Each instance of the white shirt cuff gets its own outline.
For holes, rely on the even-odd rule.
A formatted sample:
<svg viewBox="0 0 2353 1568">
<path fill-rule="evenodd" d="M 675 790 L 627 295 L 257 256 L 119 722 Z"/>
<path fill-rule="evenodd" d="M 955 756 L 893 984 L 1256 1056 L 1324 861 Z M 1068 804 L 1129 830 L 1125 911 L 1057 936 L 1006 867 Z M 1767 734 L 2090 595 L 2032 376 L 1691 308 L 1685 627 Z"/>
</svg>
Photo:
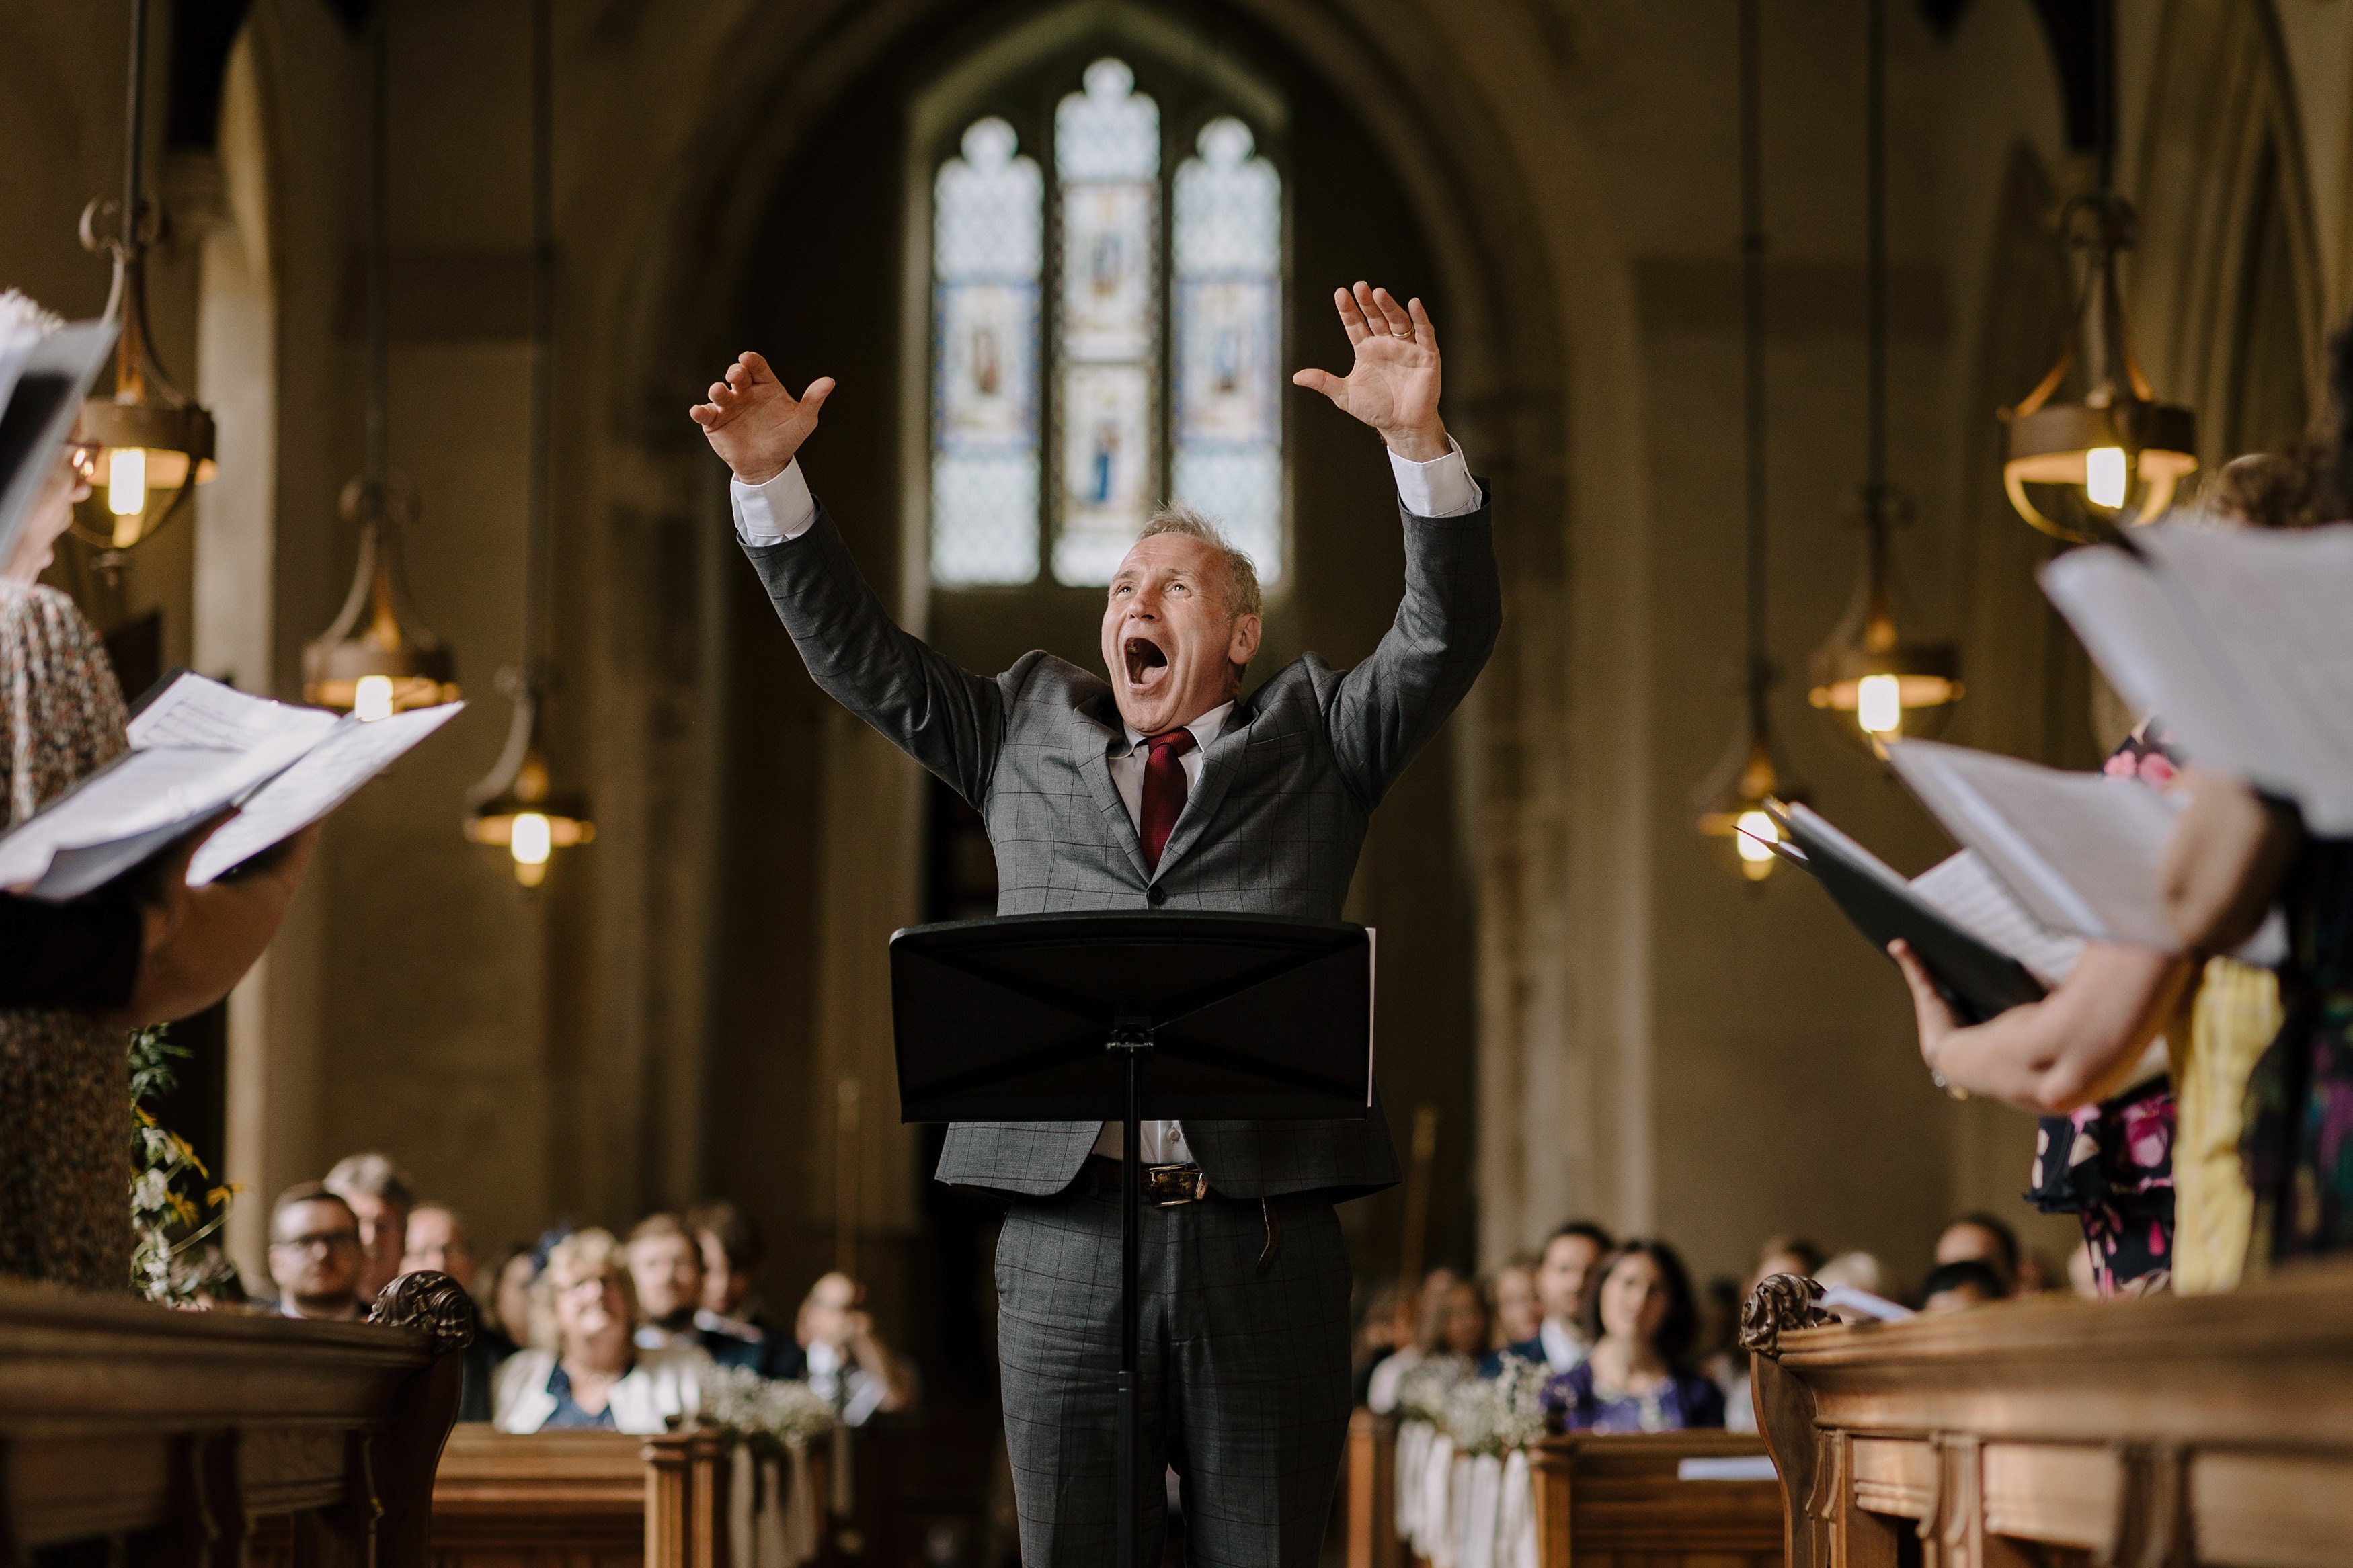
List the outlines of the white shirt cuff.
<svg viewBox="0 0 2353 1568">
<path fill-rule="evenodd" d="M 813 524 L 816 508 L 814 498 L 796 458 L 781 472 L 765 483 L 754 487 L 731 477 L 730 496 L 735 528 L 740 541 L 746 545 L 769 546 L 797 538 Z"/>
<path fill-rule="evenodd" d="M 1409 512 L 1423 518 L 1449 518 L 1478 511 L 1481 502 L 1479 488 L 1472 477 L 1460 444 L 1450 435 L 1448 454 L 1426 463 L 1412 462 L 1392 452 L 1388 454 L 1400 501 Z"/>
</svg>

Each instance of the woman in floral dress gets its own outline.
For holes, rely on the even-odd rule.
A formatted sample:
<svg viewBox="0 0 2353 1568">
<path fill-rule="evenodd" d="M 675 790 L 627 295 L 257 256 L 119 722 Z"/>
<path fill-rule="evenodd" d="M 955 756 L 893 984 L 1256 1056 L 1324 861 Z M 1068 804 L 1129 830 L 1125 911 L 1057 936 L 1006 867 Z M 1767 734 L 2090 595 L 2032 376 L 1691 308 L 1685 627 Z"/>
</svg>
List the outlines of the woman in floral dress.
<svg viewBox="0 0 2353 1568">
<path fill-rule="evenodd" d="M 86 921 L 83 930 L 112 932 L 113 946 L 136 950 L 99 955 L 89 966 L 97 988 L 70 1005 L 0 1006 L 0 1277 L 119 1293 L 131 1288 L 131 1130 L 127 1030 L 135 1025 L 187 1016 L 220 998 L 259 955 L 284 914 L 315 840 L 314 827 L 205 889 L 185 887 L 185 871 L 200 833 L 126 883 L 90 896 L 133 905 L 120 922 Z M 82 447 L 61 454 L 0 574 L 0 828 L 13 827 L 126 749 L 124 701 L 100 638 L 67 595 L 37 583 L 97 468 L 98 450 Z M 0 343 L 52 331 L 58 323 L 16 293 L 0 293 Z"/>
</svg>

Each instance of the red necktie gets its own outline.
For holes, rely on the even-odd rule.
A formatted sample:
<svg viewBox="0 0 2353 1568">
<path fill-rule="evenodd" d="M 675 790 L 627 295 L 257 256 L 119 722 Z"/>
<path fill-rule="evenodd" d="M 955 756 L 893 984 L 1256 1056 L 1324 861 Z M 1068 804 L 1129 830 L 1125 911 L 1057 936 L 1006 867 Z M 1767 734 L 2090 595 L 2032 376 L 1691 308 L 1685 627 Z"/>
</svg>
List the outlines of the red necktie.
<svg viewBox="0 0 2353 1568">
<path fill-rule="evenodd" d="M 1188 729 L 1179 729 L 1145 739 L 1148 753 L 1145 766 L 1139 814 L 1139 830 L 1147 867 L 1155 872 L 1167 841 L 1187 799 L 1189 784 L 1181 759 L 1197 747 L 1196 738 Z"/>
</svg>

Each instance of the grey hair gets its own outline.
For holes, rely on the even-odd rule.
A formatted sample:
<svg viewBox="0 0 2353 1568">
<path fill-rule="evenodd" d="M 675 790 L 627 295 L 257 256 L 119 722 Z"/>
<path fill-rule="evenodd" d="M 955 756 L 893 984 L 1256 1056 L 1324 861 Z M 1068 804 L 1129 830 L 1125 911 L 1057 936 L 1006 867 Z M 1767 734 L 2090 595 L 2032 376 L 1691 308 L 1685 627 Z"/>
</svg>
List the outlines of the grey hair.
<svg viewBox="0 0 2353 1568">
<path fill-rule="evenodd" d="M 375 1197 L 407 1214 L 416 1205 L 414 1186 L 388 1155 L 376 1151 L 346 1156 L 332 1168 L 322 1184 L 330 1191 L 343 1196 L 360 1195 Z"/>
<path fill-rule="evenodd" d="M 1218 552 L 1225 564 L 1230 584 L 1226 607 L 1234 616 L 1262 616 L 1262 593 L 1252 558 L 1230 543 L 1216 521 L 1184 503 L 1167 502 L 1143 525 L 1137 541 L 1172 533 L 1200 541 Z"/>
</svg>

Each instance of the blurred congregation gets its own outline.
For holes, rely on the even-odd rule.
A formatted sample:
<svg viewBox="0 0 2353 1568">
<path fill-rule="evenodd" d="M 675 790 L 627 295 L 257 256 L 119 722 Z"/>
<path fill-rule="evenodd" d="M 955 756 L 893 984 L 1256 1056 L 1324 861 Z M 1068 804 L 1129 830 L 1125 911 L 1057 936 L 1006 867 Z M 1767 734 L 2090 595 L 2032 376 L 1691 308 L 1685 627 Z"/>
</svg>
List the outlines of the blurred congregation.
<svg viewBox="0 0 2353 1568">
<path fill-rule="evenodd" d="M 820 1276 L 782 1323 L 754 1291 L 754 1273 L 763 1259 L 756 1230 L 735 1205 L 723 1201 L 644 1216 L 619 1237 L 603 1228 L 559 1226 L 488 1257 L 478 1255 L 461 1213 L 445 1204 L 422 1200 L 388 1155 L 368 1152 L 336 1162 L 322 1181 L 289 1187 L 271 1205 L 269 1254 L 272 1294 L 248 1296 L 237 1271 L 216 1253 L 191 1268 L 195 1302 L 206 1310 L 259 1311 L 309 1321 L 358 1321 L 394 1279 L 417 1270 L 450 1275 L 468 1289 L 474 1321 L 458 1420 L 493 1423 L 504 1432 L 599 1428 L 642 1435 L 667 1431 L 700 1414 L 702 1373 L 718 1366 L 740 1368 L 766 1379 L 806 1382 L 848 1427 L 907 1409 L 917 1394 L 916 1372 L 878 1340 L 858 1280 L 838 1271 Z"/>
<path fill-rule="evenodd" d="M 1933 1268 L 1916 1281 L 1899 1281 L 1868 1251 L 1829 1253 L 1794 1234 L 1768 1237 L 1745 1279 L 1721 1275 L 1696 1283 L 1672 1244 L 1655 1238 L 1615 1238 L 1593 1220 L 1568 1220 L 1536 1251 L 1516 1255 L 1491 1272 L 1468 1278 L 1444 1268 L 1430 1269 L 1409 1295 L 1388 1284 L 1368 1292 L 1359 1317 L 1354 1361 L 1357 1401 L 1377 1414 L 1410 1412 L 1443 1424 L 1449 1394 L 1467 1381 L 1500 1378 L 1513 1362 L 1541 1376 L 1537 1398 L 1552 1429 L 1567 1432 L 1654 1432 L 1721 1427 L 1756 1431 L 1746 1354 L 1736 1335 L 1743 1308 L 1758 1284 L 1776 1275 L 1791 1275 L 1873 1299 L 1843 1309 L 1856 1319 L 1945 1313 L 2013 1299 L 2063 1292 L 2095 1300 L 2099 1296 L 2090 1242 L 2070 1250 L 2063 1264 L 2023 1247 L 2014 1227 L 1999 1215 L 1978 1213 L 1960 1216 L 1935 1237 Z"/>
</svg>

